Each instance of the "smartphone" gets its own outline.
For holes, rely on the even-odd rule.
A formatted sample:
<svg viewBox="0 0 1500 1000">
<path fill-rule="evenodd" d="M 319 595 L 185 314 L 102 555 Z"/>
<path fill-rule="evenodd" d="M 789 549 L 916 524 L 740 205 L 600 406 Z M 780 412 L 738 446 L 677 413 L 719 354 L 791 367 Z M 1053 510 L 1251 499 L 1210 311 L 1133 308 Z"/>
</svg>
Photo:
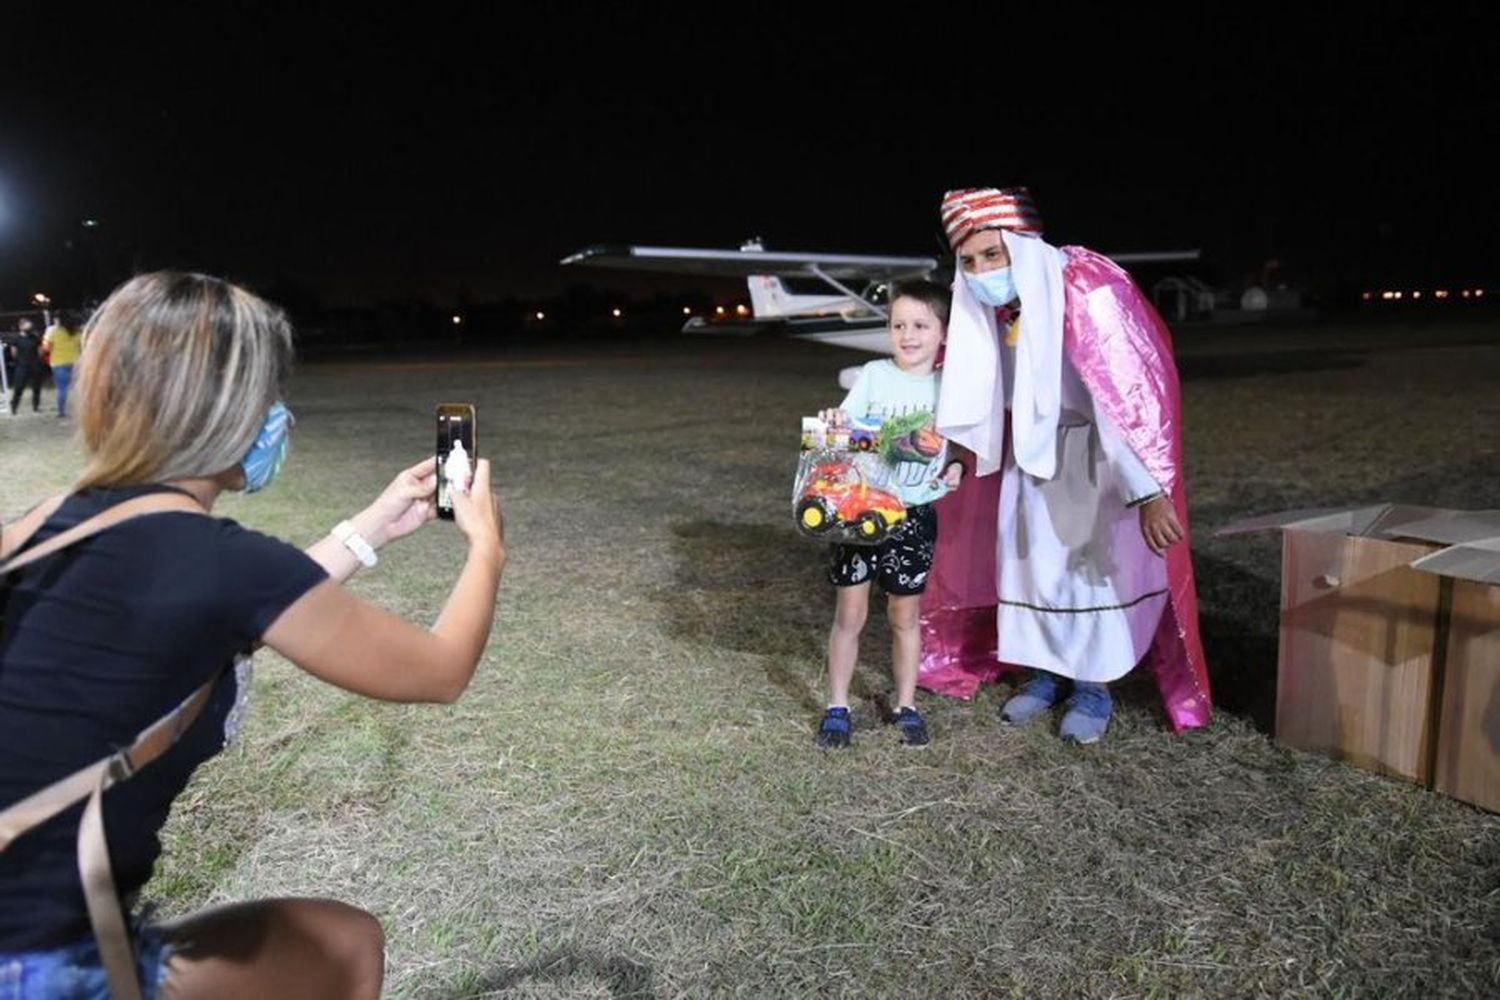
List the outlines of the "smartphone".
<svg viewBox="0 0 1500 1000">
<path fill-rule="evenodd" d="M 440 518 L 452 520 L 454 515 L 447 479 L 444 473 L 445 464 L 455 444 L 461 442 L 464 452 L 468 455 L 471 469 L 476 460 L 477 445 L 476 408 L 471 404 L 463 403 L 444 403 L 436 407 L 436 453 L 438 478 L 437 495 L 437 513 Z"/>
</svg>

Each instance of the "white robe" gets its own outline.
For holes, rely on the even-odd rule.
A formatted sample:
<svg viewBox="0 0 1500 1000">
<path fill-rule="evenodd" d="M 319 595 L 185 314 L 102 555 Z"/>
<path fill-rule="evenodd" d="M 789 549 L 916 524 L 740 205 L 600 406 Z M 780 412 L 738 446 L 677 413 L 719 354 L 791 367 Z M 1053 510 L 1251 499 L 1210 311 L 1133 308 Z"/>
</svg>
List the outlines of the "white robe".
<svg viewBox="0 0 1500 1000">
<path fill-rule="evenodd" d="M 1105 683 L 1125 675 L 1148 651 L 1167 599 L 1166 561 L 1146 551 L 1137 509 L 1127 503 L 1158 493 L 1158 485 L 1104 417 L 1095 413 L 1088 391 L 1066 357 L 1062 365 L 1055 476 L 1042 480 L 1018 468 L 1013 450 L 1007 448 L 1002 468 L 998 532 L 998 652 L 1000 661 L 1038 668 L 1077 680 Z M 1012 402 L 1011 377 L 1004 377 L 1005 401 Z M 1016 366 L 1002 366 L 1007 376 Z"/>
</svg>

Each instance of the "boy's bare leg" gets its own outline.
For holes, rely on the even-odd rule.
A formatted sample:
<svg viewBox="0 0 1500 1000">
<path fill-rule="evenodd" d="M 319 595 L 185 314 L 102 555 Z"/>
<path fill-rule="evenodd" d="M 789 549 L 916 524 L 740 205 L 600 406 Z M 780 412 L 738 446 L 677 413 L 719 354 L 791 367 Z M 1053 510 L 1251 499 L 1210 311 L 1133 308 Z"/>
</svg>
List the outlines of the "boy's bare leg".
<svg viewBox="0 0 1500 1000">
<path fill-rule="evenodd" d="M 870 585 L 865 583 L 837 588 L 837 602 L 828 645 L 828 668 L 830 688 L 830 705 L 849 705 L 849 690 L 858 653 L 859 639 L 867 617 Z"/>
<path fill-rule="evenodd" d="M 891 595 L 888 600 L 888 621 L 892 636 L 892 674 L 896 687 L 897 707 L 915 707 L 915 701 L 921 645 L 920 622 L 920 595 Z"/>
<path fill-rule="evenodd" d="M 168 962 L 169 975 L 161 995 L 170 1000 L 201 997 L 218 999 L 275 997 L 280 1000 L 309 997 L 378 998 L 383 977 L 384 937 L 378 921 L 367 912 L 336 901 L 315 899 L 269 899 L 217 907 L 162 926 L 163 934 L 176 950 Z"/>
</svg>

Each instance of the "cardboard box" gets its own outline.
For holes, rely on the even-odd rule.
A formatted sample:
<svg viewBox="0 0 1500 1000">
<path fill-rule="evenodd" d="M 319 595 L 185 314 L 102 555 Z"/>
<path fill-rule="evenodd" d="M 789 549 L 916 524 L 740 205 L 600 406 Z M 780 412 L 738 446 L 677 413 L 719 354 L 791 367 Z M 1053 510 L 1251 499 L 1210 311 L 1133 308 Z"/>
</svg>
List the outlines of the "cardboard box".
<svg viewBox="0 0 1500 1000">
<path fill-rule="evenodd" d="M 1492 528 L 1496 512 L 1486 512 L 1473 525 L 1449 527 L 1443 537 L 1452 545 L 1413 564 L 1415 568 L 1450 578 L 1452 587 L 1442 675 L 1441 714 L 1435 753 L 1434 787 L 1442 792 L 1492 811 L 1500 812 L 1500 537 L 1484 537 Z"/>
<path fill-rule="evenodd" d="M 1292 746 L 1331 754 L 1369 769 L 1421 783 L 1491 810 L 1500 811 L 1500 585 L 1500 511 L 1467 512 L 1406 505 L 1385 504 L 1353 509 L 1288 512 L 1239 522 L 1218 532 L 1223 535 L 1271 529 L 1283 530 L 1283 562 L 1276 723 L 1276 738 Z"/>
</svg>

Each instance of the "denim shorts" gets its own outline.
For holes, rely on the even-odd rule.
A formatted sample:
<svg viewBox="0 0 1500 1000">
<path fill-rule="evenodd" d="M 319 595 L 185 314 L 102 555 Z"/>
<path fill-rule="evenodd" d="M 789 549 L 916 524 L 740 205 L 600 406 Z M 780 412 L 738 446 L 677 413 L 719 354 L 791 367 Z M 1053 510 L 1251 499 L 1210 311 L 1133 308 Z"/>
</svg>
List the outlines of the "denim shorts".
<svg viewBox="0 0 1500 1000">
<path fill-rule="evenodd" d="M 90 938 L 59 948 L 16 953 L 0 953 L 0 1000 L 107 1000 L 110 996 L 106 975 L 94 939 Z M 167 964 L 173 949 L 154 926 L 137 927 L 135 939 L 137 972 L 144 1000 L 156 1000 L 168 974 Z"/>
</svg>

